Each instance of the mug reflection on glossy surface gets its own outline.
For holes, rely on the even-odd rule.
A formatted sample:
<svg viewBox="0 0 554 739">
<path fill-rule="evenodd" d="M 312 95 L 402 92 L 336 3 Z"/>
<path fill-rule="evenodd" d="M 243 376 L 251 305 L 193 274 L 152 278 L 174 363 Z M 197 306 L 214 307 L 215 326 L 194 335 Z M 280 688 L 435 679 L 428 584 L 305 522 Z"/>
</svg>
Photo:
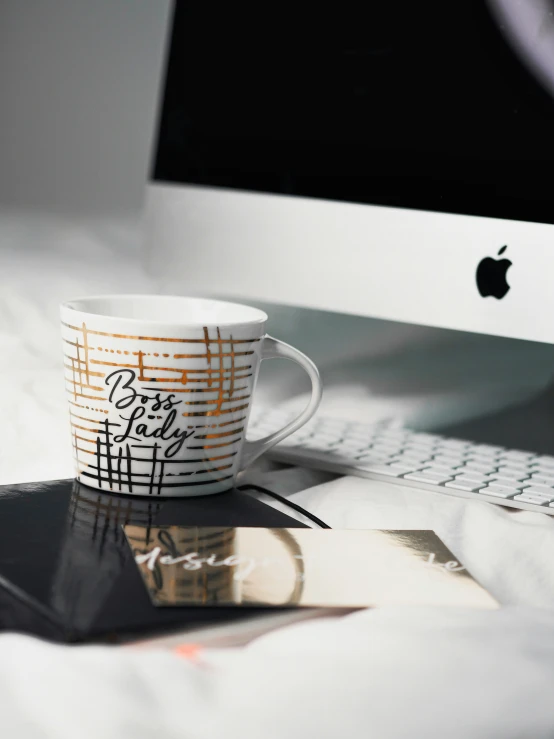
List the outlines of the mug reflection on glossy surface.
<svg viewBox="0 0 554 739">
<path fill-rule="evenodd" d="M 128 550 L 122 527 L 129 524 L 141 525 L 148 533 L 161 508 L 161 501 L 139 498 L 115 496 L 88 488 L 75 480 L 67 511 L 65 529 L 62 534 L 60 551 L 51 589 L 50 604 L 56 611 L 63 614 L 64 619 L 73 629 L 86 630 L 91 626 L 111 589 L 121 574 L 128 556 Z"/>
</svg>

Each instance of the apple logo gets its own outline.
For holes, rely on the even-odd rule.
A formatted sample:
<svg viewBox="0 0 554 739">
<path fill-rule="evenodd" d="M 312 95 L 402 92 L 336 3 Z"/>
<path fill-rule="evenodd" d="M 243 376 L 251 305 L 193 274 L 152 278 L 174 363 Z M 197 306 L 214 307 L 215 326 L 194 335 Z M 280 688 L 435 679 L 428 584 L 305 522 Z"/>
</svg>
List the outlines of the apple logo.
<svg viewBox="0 0 554 739">
<path fill-rule="evenodd" d="M 511 288 L 506 279 L 506 273 L 512 263 L 509 259 L 503 259 L 497 260 L 490 257 L 486 257 L 478 264 L 476 275 L 477 288 L 482 297 L 492 296 L 498 299 L 502 299 Z M 499 256 L 503 254 L 507 248 L 507 244 L 498 251 Z"/>
</svg>

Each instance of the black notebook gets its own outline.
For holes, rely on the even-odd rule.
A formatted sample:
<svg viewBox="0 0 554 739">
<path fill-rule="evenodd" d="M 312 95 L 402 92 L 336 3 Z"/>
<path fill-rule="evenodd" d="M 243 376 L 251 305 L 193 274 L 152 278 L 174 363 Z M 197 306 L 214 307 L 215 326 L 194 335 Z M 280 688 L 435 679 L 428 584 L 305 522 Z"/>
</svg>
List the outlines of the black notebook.
<svg viewBox="0 0 554 739">
<path fill-rule="evenodd" d="M 207 526 L 301 527 L 301 523 L 238 490 L 205 497 L 157 499 L 107 494 L 88 488 L 73 480 L 0 486 L 0 630 L 12 630 L 63 642 L 96 641 L 123 641 L 169 630 L 212 625 L 254 615 L 263 609 L 243 608 L 239 611 L 232 608 L 205 609 L 196 607 L 157 608 L 151 603 L 122 530 L 124 524 Z"/>
</svg>

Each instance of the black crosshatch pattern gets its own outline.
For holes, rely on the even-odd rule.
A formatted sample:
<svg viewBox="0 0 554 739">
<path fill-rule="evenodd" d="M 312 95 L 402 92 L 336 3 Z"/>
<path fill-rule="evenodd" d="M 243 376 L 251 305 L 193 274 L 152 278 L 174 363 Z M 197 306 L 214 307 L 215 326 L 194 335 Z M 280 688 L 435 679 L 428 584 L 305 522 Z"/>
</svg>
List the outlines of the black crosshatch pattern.
<svg viewBox="0 0 554 739">
<path fill-rule="evenodd" d="M 554 163 L 554 103 L 510 48 L 483 0 L 449 3 L 442 0 L 325 4 L 283 2 L 276 4 L 199 3 L 177 0 L 152 175 L 155 181 L 184 183 L 544 222 L 554 222 L 550 178 Z"/>
</svg>

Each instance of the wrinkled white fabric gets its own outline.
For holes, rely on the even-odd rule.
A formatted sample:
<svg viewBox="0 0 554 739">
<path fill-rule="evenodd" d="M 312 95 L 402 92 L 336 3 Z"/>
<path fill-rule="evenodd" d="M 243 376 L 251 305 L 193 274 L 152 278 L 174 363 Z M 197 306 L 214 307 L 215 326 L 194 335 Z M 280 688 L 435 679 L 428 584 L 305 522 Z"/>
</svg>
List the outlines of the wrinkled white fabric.
<svg viewBox="0 0 554 739">
<path fill-rule="evenodd" d="M 106 647 L 60 647 L 16 634 L 0 635 L 0 737 L 105 739 L 130 737 L 251 738 L 428 737 L 554 737 L 554 568 L 554 521 L 547 516 L 504 509 L 356 478 L 338 478 L 327 473 L 283 467 L 263 459 L 244 475 L 244 480 L 262 484 L 291 498 L 337 528 L 433 528 L 480 582 L 506 607 L 495 612 L 429 608 L 389 608 L 291 626 L 260 638 L 246 648 L 212 655 L 198 665 L 164 652 L 138 652 Z M 0 221 L 0 372 L 6 389 L 1 398 L 0 483 L 71 477 L 73 472 L 62 377 L 57 305 L 62 299 L 93 292 L 197 292 L 183 274 L 154 279 L 142 269 L 137 230 L 117 224 L 61 224 L 50 219 L 6 217 Z M 271 331 L 312 354 L 328 381 L 327 406 L 352 417 L 421 412 L 422 394 L 397 397 L 389 390 L 377 399 L 364 383 L 363 359 L 380 357 L 427 339 L 429 330 L 399 326 L 384 334 L 356 318 L 327 316 L 324 332 L 315 315 L 278 308 L 271 314 Z M 304 378 L 276 362 L 262 377 L 259 398 L 296 403 L 306 390 Z M 456 393 L 442 385 L 433 407 L 438 414 L 449 408 Z M 335 328 L 336 342 L 329 346 L 329 328 Z M 515 393 L 526 391 L 515 379 Z M 545 381 L 537 369 L 536 386 Z"/>
<path fill-rule="evenodd" d="M 224 736 L 233 739 L 372 737 L 399 739 L 403 737 L 447 737 L 451 739 L 544 738 L 553 736 L 554 716 L 551 693 L 554 679 L 554 628 L 552 611 L 507 608 L 499 612 L 477 612 L 454 609 L 399 608 L 360 612 L 340 620 L 318 621 L 293 626 L 263 637 L 244 649 L 209 657 L 198 665 L 162 652 L 131 653 L 117 648 L 52 646 L 26 637 L 9 635 L 0 637 L 0 735 L 29 739 L 72 739 L 76 736 L 109 739 L 173 738 L 202 739 Z"/>
</svg>

